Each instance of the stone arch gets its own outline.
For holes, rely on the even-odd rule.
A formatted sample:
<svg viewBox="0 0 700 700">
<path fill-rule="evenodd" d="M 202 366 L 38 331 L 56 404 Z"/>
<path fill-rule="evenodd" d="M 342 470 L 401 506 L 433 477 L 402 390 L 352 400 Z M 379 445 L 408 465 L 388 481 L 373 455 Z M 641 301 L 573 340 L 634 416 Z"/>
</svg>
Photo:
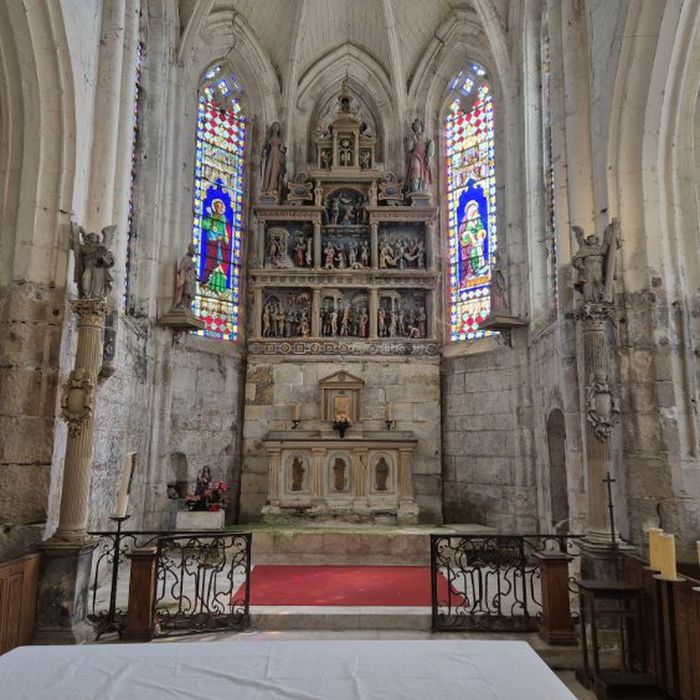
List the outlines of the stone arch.
<svg viewBox="0 0 700 700">
<path fill-rule="evenodd" d="M 546 425 L 546 436 L 549 460 L 551 525 L 554 530 L 565 532 L 569 530 L 569 517 L 568 482 L 566 462 L 566 430 L 564 413 L 556 407 L 548 415 Z"/>
</svg>

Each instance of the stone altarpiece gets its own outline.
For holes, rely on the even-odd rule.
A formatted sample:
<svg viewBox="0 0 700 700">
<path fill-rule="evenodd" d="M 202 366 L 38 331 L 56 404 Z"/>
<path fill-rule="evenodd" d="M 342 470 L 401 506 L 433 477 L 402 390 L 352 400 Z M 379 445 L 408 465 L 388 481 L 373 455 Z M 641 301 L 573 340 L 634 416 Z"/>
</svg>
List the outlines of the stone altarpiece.
<svg viewBox="0 0 700 700">
<path fill-rule="evenodd" d="M 434 320 L 439 278 L 435 262 L 435 206 L 406 199 L 400 179 L 375 161 L 376 137 L 358 115 L 354 97 L 345 83 L 337 99 L 336 115 L 327 123 L 317 125 L 314 132 L 315 161 L 296 170 L 276 204 L 261 203 L 254 207 L 255 247 L 249 276 L 253 302 L 248 364 L 249 384 L 268 362 L 299 366 L 303 362 L 330 359 L 338 371 L 348 371 L 343 361 L 366 359 L 364 381 L 372 382 L 372 363 L 391 356 L 430 360 L 436 386 L 439 381 L 437 328 Z M 351 417 L 352 428 L 344 440 L 334 430 L 321 396 L 324 384 L 320 381 L 314 401 L 306 400 L 304 413 L 313 416 L 294 430 L 268 430 L 263 442 L 269 459 L 264 514 L 269 517 L 296 508 L 323 517 L 362 519 L 365 515 L 381 512 L 404 522 L 417 521 L 411 481 L 411 458 L 418 440 L 410 430 L 390 431 L 375 413 L 372 431 L 365 429 L 362 411 Z M 267 425 L 279 424 L 284 406 L 269 407 Z M 249 439 L 244 464 L 254 462 L 253 444 Z M 263 478 L 262 469 L 258 467 L 258 482 Z"/>
</svg>

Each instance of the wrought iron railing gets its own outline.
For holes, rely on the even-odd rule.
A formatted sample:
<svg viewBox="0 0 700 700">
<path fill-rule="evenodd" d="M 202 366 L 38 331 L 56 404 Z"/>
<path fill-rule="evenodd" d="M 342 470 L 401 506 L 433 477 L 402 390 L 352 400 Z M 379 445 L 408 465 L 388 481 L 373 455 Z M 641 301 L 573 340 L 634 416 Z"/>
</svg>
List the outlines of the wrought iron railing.
<svg viewBox="0 0 700 700">
<path fill-rule="evenodd" d="M 154 593 L 155 635 L 181 634 L 226 629 L 239 629 L 248 626 L 252 535 L 248 533 L 220 532 L 121 531 L 90 532 L 98 541 L 93 558 L 89 618 L 95 625 L 98 638 L 109 631 L 122 632 L 125 623 L 128 601 L 130 563 L 127 555 L 136 548 L 157 547 L 156 589 Z"/>
<path fill-rule="evenodd" d="M 579 553 L 579 536 L 537 535 L 483 535 L 431 534 L 432 629 L 442 631 L 469 629 L 513 631 L 535 629 L 542 607 L 539 566 L 534 554 L 546 551 L 558 551 L 567 553 L 574 557 L 571 569 L 575 570 Z M 572 574 L 569 581 L 571 594 L 577 592 L 576 577 Z"/>
</svg>

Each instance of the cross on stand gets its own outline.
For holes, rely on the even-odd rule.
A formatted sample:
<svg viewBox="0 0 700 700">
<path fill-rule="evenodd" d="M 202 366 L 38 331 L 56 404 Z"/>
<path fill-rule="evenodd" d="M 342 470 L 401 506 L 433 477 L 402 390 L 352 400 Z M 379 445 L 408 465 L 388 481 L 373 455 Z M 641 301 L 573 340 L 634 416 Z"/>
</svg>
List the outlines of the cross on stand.
<svg viewBox="0 0 700 700">
<path fill-rule="evenodd" d="M 612 494 L 612 484 L 616 482 L 616 479 L 612 478 L 610 473 L 608 470 L 606 477 L 601 481 L 607 486 L 608 500 L 608 507 L 610 523 L 611 540 L 614 549 L 616 546 L 616 536 L 615 532 L 614 509 Z"/>
</svg>

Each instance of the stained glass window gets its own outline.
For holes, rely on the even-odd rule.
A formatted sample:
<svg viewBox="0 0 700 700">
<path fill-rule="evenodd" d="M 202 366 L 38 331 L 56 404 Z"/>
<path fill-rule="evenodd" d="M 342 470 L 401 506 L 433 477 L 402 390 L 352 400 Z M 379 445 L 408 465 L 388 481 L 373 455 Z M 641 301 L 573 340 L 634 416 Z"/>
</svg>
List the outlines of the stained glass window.
<svg viewBox="0 0 700 700">
<path fill-rule="evenodd" d="M 207 72 L 199 93 L 194 186 L 193 238 L 197 279 L 193 311 L 204 323 L 206 327 L 197 334 L 235 341 L 239 332 L 239 305 L 244 192 L 244 163 L 246 146 L 247 124 L 241 108 L 242 88 L 234 77 L 221 66 L 215 66 Z"/>
<path fill-rule="evenodd" d="M 489 315 L 491 274 L 496 246 L 496 190 L 494 160 L 494 129 L 492 93 L 483 69 L 475 63 L 458 75 L 450 86 L 452 98 L 445 124 L 450 275 L 451 337 L 452 341 L 471 340 L 491 334 L 487 331 L 479 330 L 478 325 Z"/>
</svg>

